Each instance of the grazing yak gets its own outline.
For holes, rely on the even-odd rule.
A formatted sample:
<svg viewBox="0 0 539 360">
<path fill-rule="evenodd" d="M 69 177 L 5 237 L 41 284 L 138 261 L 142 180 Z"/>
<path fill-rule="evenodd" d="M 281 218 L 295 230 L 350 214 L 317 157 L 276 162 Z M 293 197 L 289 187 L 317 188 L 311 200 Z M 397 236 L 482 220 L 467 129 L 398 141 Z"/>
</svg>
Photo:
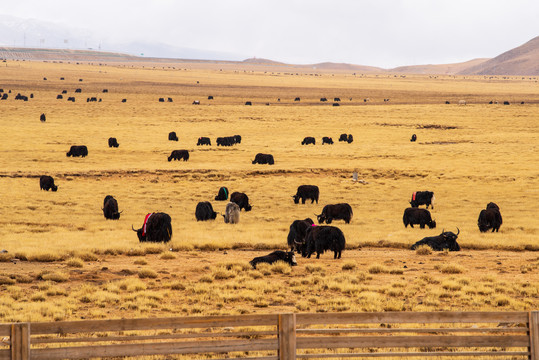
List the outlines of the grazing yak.
<svg viewBox="0 0 539 360">
<path fill-rule="evenodd" d="M 457 228 L 458 231 L 456 235 L 452 232 L 448 232 L 442 231 L 441 235 L 430 237 L 426 237 L 411 246 L 411 250 L 414 250 L 421 245 L 427 245 L 436 251 L 442 251 L 447 248 L 450 251 L 460 251 L 460 246 L 456 241 L 460 232 L 461 231 Z"/>
<path fill-rule="evenodd" d="M 417 139 L 417 138 L 416 134 L 413 134 L 410 140 L 411 142 L 415 142 Z"/>
<path fill-rule="evenodd" d="M 43 112 L 40 116 L 40 120 L 41 122 L 45 122 L 46 120 L 46 116 Z"/>
<path fill-rule="evenodd" d="M 240 215 L 240 210 L 239 205 L 233 202 L 229 202 L 226 207 L 225 214 L 223 215 L 225 224 L 226 223 L 235 224 L 239 223 Z"/>
<path fill-rule="evenodd" d="M 59 94 L 58 94 L 56 98 L 57 99 L 63 99 L 63 95 Z"/>
<path fill-rule="evenodd" d="M 315 145 L 316 141 L 314 137 L 305 137 L 302 142 L 301 145 L 307 145 L 311 144 Z"/>
<path fill-rule="evenodd" d="M 287 243 L 291 251 L 295 251 L 299 253 L 302 252 L 306 234 L 308 229 L 314 224 L 313 220 L 311 218 L 307 218 L 303 220 L 294 220 L 289 229 L 289 233 L 287 239 Z"/>
<path fill-rule="evenodd" d="M 220 187 L 217 196 L 215 196 L 215 200 L 218 201 L 223 201 L 228 200 L 228 196 L 229 192 L 227 188 L 228 187 Z"/>
<path fill-rule="evenodd" d="M 215 220 L 217 213 L 214 211 L 212 206 L 210 202 L 206 201 L 204 202 L 199 202 L 196 207 L 195 214 L 197 221 Z"/>
<path fill-rule="evenodd" d="M 72 147 L 71 145 L 69 152 L 66 153 L 66 156 L 69 157 L 71 156 L 76 157 L 86 157 L 88 154 L 88 150 L 86 146 L 85 145 L 81 145 L 79 146 L 73 145 Z"/>
<path fill-rule="evenodd" d="M 175 132 L 170 132 L 168 136 L 168 140 L 173 141 L 178 141 L 178 138 Z"/>
<path fill-rule="evenodd" d="M 321 214 L 317 215 L 315 214 L 320 225 L 325 221 L 328 225 L 334 220 L 341 219 L 345 221 L 345 223 L 349 224 L 353 216 L 353 212 L 351 206 L 347 203 L 341 203 L 337 204 L 333 204 L 324 206 Z"/>
<path fill-rule="evenodd" d="M 198 139 L 197 146 L 203 145 L 207 145 L 211 146 L 211 141 L 209 137 L 199 137 Z"/>
<path fill-rule="evenodd" d="M 163 98 L 159 98 L 158 101 L 161 102 L 165 102 L 165 99 Z"/>
<path fill-rule="evenodd" d="M 332 144 L 334 143 L 331 137 L 323 137 L 322 140 L 322 145 L 325 144 Z"/>
<path fill-rule="evenodd" d="M 498 206 L 494 203 L 490 202 L 485 209 L 480 212 L 478 220 L 478 225 L 480 232 L 485 232 L 491 229 L 493 233 L 494 231 L 498 232 L 500 227 L 503 223 L 501 214 Z"/>
<path fill-rule="evenodd" d="M 111 136 L 108 140 L 108 143 L 109 147 L 113 147 L 118 148 L 119 146 L 119 145 L 116 138 L 112 137 Z"/>
<path fill-rule="evenodd" d="M 341 134 L 338 140 L 340 142 L 346 142 L 348 138 L 348 134 L 344 133 L 342 134 Z"/>
<path fill-rule="evenodd" d="M 323 102 L 327 102 L 328 101 L 327 98 L 324 97 L 319 99 L 321 100 L 319 101 Z"/>
<path fill-rule="evenodd" d="M 347 140 L 346 140 L 349 144 L 353 142 L 354 138 L 353 140 L 353 135 L 351 134 L 349 134 Z"/>
<path fill-rule="evenodd" d="M 426 209 L 412 208 L 408 208 L 404 210 L 403 218 L 403 222 L 406 228 L 409 224 L 412 229 L 414 224 L 419 224 L 421 229 L 424 229 L 426 225 L 431 229 L 436 227 L 436 221 L 432 220 L 430 212 Z"/>
<path fill-rule="evenodd" d="M 217 147 L 218 146 L 231 146 L 236 144 L 237 143 L 241 143 L 241 136 L 239 135 L 233 135 L 235 136 L 219 137 L 216 140 Z"/>
<path fill-rule="evenodd" d="M 127 99 L 123 98 L 125 99 L 121 99 L 123 100 L 120 102 L 125 103 L 126 103 Z"/>
<path fill-rule="evenodd" d="M 52 190 L 50 191 L 56 192 L 58 188 L 59 187 L 54 184 L 54 179 L 50 176 L 46 175 L 42 175 L 40 178 L 40 189 L 43 190 L 47 191 Z"/>
<path fill-rule="evenodd" d="M 259 257 L 255 257 L 254 259 L 250 261 L 251 266 L 255 269 L 257 264 L 261 263 L 265 263 L 272 264 L 278 261 L 282 261 L 292 266 L 296 266 L 297 264 L 294 252 L 287 252 L 278 250 L 271 253 L 267 255 Z"/>
<path fill-rule="evenodd" d="M 230 201 L 237 204 L 238 205 L 240 210 L 243 209 L 246 211 L 251 211 L 252 207 L 253 206 L 249 205 L 249 201 L 248 196 L 244 193 L 239 192 L 235 192 L 230 195 Z"/>
<path fill-rule="evenodd" d="M 302 252 L 302 256 L 305 257 L 310 258 L 312 254 L 316 252 L 317 254 L 316 258 L 319 259 L 320 255 L 327 251 L 334 251 L 334 259 L 340 259 L 342 251 L 345 249 L 345 238 L 343 233 L 339 228 L 332 226 L 320 226 L 312 225 L 307 231 Z"/>
<path fill-rule="evenodd" d="M 251 101 L 247 101 L 246 100 L 245 105 L 251 106 L 252 104 L 252 102 Z"/>
<path fill-rule="evenodd" d="M 171 217 L 165 213 L 158 212 L 156 213 L 148 213 L 145 217 L 143 225 L 139 230 L 135 230 L 132 225 L 132 230 L 136 232 L 140 242 L 162 242 L 166 243 L 170 241 L 172 237 Z"/>
<path fill-rule="evenodd" d="M 113 196 L 109 195 L 107 195 L 104 199 L 103 212 L 104 216 L 106 219 L 117 220 L 120 218 L 120 212 L 118 212 L 118 205 L 117 201 Z"/>
<path fill-rule="evenodd" d="M 409 204 L 413 207 L 417 207 L 420 205 L 426 205 L 427 210 L 430 204 L 433 210 L 433 206 L 435 199 L 434 193 L 430 191 L 417 191 L 412 194 L 412 198 Z"/>
<path fill-rule="evenodd" d="M 256 154 L 255 158 L 252 162 L 252 164 L 267 164 L 272 165 L 274 164 L 274 160 L 273 155 L 269 154 L 265 154 L 260 153 Z"/>
<path fill-rule="evenodd" d="M 182 160 L 187 161 L 189 158 L 189 154 L 188 150 L 173 150 L 168 158 L 169 163 L 172 159 L 177 160 Z"/>
<path fill-rule="evenodd" d="M 294 100 L 294 101 L 298 101 L 299 102 L 300 101 L 300 97 L 296 97 Z"/>
<path fill-rule="evenodd" d="M 297 188 L 297 192 L 296 194 L 292 196 L 295 204 L 299 204 L 299 201 L 301 198 L 302 204 L 305 204 L 306 199 L 311 199 L 311 205 L 315 200 L 318 205 L 319 194 L 319 190 L 318 186 L 312 185 L 301 185 Z"/>
</svg>

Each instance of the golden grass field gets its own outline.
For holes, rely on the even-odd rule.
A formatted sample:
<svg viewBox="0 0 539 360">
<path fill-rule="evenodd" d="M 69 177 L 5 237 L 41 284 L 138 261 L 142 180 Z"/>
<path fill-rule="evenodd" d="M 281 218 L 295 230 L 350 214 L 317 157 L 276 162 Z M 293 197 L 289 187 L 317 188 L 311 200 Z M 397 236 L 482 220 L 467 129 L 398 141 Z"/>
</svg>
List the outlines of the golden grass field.
<svg viewBox="0 0 539 360">
<path fill-rule="evenodd" d="M 539 86 L 536 78 L 368 75 L 324 72 L 278 72 L 268 66 L 234 69 L 217 65 L 123 66 L 8 61 L 0 64 L 0 89 L 13 91 L 8 100 L 0 101 L 0 128 L 4 136 L 0 148 L 0 186 L 1 204 L 0 249 L 5 249 L 0 266 L 0 321 L 11 321 L 292 311 L 333 311 L 538 309 L 539 299 L 539 181 Z M 346 234 L 347 246 L 340 261 L 327 252 L 319 260 L 298 258 L 298 267 L 276 266 L 250 271 L 247 261 L 275 249 L 285 249 L 290 222 L 319 214 L 324 204 L 349 202 L 355 214 L 351 223 L 333 222 Z M 226 203 L 212 200 L 221 186 L 248 194 L 254 210 L 241 213 L 239 225 L 225 225 L 220 215 L 216 221 L 197 222 L 193 213 L 198 201 L 211 201 L 216 211 L 224 213 Z M 401 218 L 413 191 L 433 190 L 437 199 L 431 212 L 438 223 L 438 229 L 405 229 Z M 146 212 L 163 211 L 172 216 L 173 240 L 168 245 L 140 244 L 130 225 L 140 228 Z M 460 229 L 461 253 L 418 254 L 407 248 L 423 237 Z M 479 233 L 477 215 L 491 200 L 499 205 L 504 221 L 499 233 Z M 294 205 L 291 198 L 300 184 L 319 185 L 320 204 Z M 106 194 L 114 195 L 123 211 L 120 221 L 105 221 L 101 208 Z M 226 148 L 215 146 L 215 137 L 242 134 L 242 144 Z M 39 175 L 52 175 L 60 189 L 56 193 L 39 190 Z M 275 166 L 250 164 L 257 152 L 274 154 Z M 87 158 L 66 158 L 70 145 L 88 145 Z M 189 149 L 188 162 L 166 161 L 174 149 Z M 55 99 L 64 89 L 78 100 L 74 103 Z M 353 144 L 336 142 L 341 132 L 354 134 Z M 196 147 L 198 136 L 210 136 L 212 147 Z M 304 136 L 315 136 L 317 146 L 300 146 Z M 16 93 L 35 96 L 27 102 L 13 100 Z M 121 147 L 108 149 L 107 138 L 116 137 Z M 335 145 L 321 145 L 322 136 L 332 136 Z M 179 142 L 167 141 L 169 131 L 178 133 Z M 158 103 L 159 97 L 172 97 L 174 103 Z M 354 170 L 366 184 L 352 182 Z M 90 95 L 104 99 L 99 103 L 85 101 Z M 342 99 L 340 107 L 331 106 L 334 96 Z M 418 137 L 416 144 L 408 141 L 414 132 Z M 42 112 L 48 117 L 44 124 L 38 120 Z M 463 98 L 467 106 L 456 105 Z"/>
</svg>

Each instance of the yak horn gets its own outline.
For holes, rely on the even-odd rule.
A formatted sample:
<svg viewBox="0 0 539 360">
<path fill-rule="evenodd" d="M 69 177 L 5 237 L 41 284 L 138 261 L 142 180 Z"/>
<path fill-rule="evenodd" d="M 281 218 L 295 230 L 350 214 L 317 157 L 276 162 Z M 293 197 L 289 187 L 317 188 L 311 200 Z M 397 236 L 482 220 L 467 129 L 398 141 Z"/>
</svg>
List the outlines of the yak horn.
<svg viewBox="0 0 539 360">
<path fill-rule="evenodd" d="M 294 243 L 300 245 L 304 244 L 302 243 L 304 242 L 297 242 L 294 238 Z"/>
<path fill-rule="evenodd" d="M 457 233 L 456 235 L 458 236 L 460 232 L 459 228 L 457 227 L 458 232 Z"/>
<path fill-rule="evenodd" d="M 132 224 L 132 230 L 136 232 L 139 230 L 135 230 Z"/>
</svg>

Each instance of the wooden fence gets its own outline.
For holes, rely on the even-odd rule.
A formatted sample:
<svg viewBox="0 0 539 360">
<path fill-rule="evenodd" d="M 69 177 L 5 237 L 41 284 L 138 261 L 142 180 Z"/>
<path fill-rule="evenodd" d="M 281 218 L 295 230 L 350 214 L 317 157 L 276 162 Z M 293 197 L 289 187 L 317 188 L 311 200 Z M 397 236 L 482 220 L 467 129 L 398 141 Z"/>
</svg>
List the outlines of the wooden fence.
<svg viewBox="0 0 539 360">
<path fill-rule="evenodd" d="M 224 359 L 237 358 L 255 360 L 277 360 L 335 358 L 339 359 L 376 357 L 381 358 L 407 357 L 422 358 L 435 356 L 439 359 L 459 356 L 463 357 L 526 359 L 539 360 L 539 311 L 529 312 L 410 312 L 282 314 L 138 319 L 71 321 L 0 324 L 0 360 L 101 358 L 106 357 L 130 357 L 152 355 L 166 355 L 186 359 Z"/>
</svg>

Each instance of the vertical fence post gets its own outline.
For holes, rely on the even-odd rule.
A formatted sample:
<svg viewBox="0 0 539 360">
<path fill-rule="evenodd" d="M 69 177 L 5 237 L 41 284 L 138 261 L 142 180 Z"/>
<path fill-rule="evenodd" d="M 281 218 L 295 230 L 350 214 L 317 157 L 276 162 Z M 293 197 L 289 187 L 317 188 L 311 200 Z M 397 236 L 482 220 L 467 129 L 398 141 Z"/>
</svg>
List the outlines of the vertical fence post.
<svg viewBox="0 0 539 360">
<path fill-rule="evenodd" d="M 30 323 L 17 323 L 11 325 L 11 360 L 28 360 L 30 356 Z"/>
<path fill-rule="evenodd" d="M 296 360 L 296 315 L 292 313 L 286 314 L 279 314 L 278 333 L 279 331 L 279 360 Z"/>
<path fill-rule="evenodd" d="M 529 313 L 529 325 L 530 347 L 530 360 L 539 360 L 539 311 L 533 311 Z"/>
</svg>

